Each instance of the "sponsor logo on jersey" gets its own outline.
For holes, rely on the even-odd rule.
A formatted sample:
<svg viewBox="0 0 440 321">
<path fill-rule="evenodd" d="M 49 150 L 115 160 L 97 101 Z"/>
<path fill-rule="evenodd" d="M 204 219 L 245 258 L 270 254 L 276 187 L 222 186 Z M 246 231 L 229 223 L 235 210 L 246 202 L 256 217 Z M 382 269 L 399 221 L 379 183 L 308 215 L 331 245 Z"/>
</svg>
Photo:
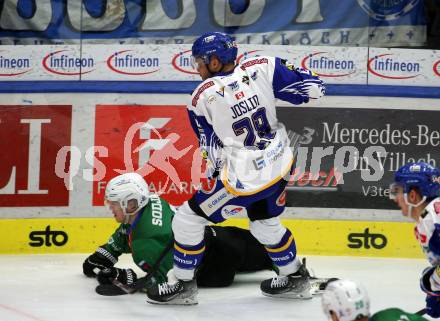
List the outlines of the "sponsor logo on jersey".
<svg viewBox="0 0 440 321">
<path fill-rule="evenodd" d="M 19 57 L 21 58 L 9 57 L 7 56 L 7 52 L 3 50 L 0 50 L 0 77 L 12 77 L 21 75 L 26 73 L 32 70 L 30 66 L 30 59 Z"/>
<path fill-rule="evenodd" d="M 378 233 L 370 233 L 369 228 L 367 228 L 361 233 L 352 233 L 348 234 L 348 238 L 347 238 L 349 242 L 347 246 L 350 248 L 357 249 L 362 248 L 369 249 L 372 247 L 376 249 L 382 249 L 386 246 L 388 241 L 385 235 Z"/>
<path fill-rule="evenodd" d="M 191 50 L 187 50 L 187 51 L 180 52 L 174 55 L 172 60 L 172 64 L 173 68 L 181 72 L 189 74 L 193 74 L 198 75 L 198 73 L 196 69 L 194 69 L 193 65 L 191 62 L 191 55 L 192 51 Z"/>
<path fill-rule="evenodd" d="M 223 85 L 222 87 L 220 87 L 218 91 L 215 92 L 222 97 L 224 97 L 224 92 L 225 88 Z"/>
<path fill-rule="evenodd" d="M 144 75 L 154 73 L 159 70 L 160 61 L 158 57 L 146 57 L 139 55 L 136 51 L 132 50 L 122 50 L 115 53 L 108 57 L 106 62 L 108 68 L 112 71 L 120 74 L 129 75 Z"/>
<path fill-rule="evenodd" d="M 302 59 L 301 64 L 302 68 L 307 70 L 309 69 L 314 71 L 318 75 L 322 77 L 327 77 L 331 78 L 340 77 L 344 77 L 352 74 L 356 72 L 356 66 L 354 60 L 350 60 L 338 59 L 330 56 L 328 52 L 316 52 L 308 55 Z"/>
<path fill-rule="evenodd" d="M 361 0 L 357 0 L 359 5 L 368 15 L 370 17 L 376 20 L 382 21 L 386 21 L 395 20 L 400 18 L 408 13 L 414 9 L 418 4 L 421 0 L 404 0 L 382 1 L 375 1 Z"/>
<path fill-rule="evenodd" d="M 416 62 L 407 61 L 403 61 L 400 59 L 396 59 L 392 57 L 395 54 L 381 54 L 369 59 L 368 64 L 368 71 L 374 75 L 381 78 L 388 79 L 394 79 L 398 80 L 409 79 L 417 77 L 420 75 L 421 69 L 420 63 Z"/>
<path fill-rule="evenodd" d="M 235 81 L 227 85 L 230 89 L 231 88 L 232 91 L 236 91 L 240 88 L 239 87 L 238 81 Z"/>
<path fill-rule="evenodd" d="M 233 205 L 228 205 L 224 207 L 223 207 L 221 211 L 221 215 L 225 218 L 229 218 L 238 214 L 243 210 L 244 210 L 244 207 Z"/>
<path fill-rule="evenodd" d="M 285 206 L 286 204 L 286 194 L 287 194 L 286 190 L 284 190 L 277 199 L 276 202 L 277 206 Z"/>
<path fill-rule="evenodd" d="M 242 77 L 242 83 L 247 84 L 245 85 L 249 85 L 250 81 L 248 75 L 247 77 L 246 75 Z"/>
<path fill-rule="evenodd" d="M 251 67 L 258 64 L 266 64 L 268 63 L 268 59 L 266 58 L 258 58 L 260 59 L 255 59 L 247 61 L 240 66 L 241 69 L 244 70 L 247 68 Z"/>
<path fill-rule="evenodd" d="M 241 99 L 241 98 L 245 97 L 244 93 L 245 92 L 241 91 L 237 93 L 236 92 L 235 96 L 237 100 Z"/>
<path fill-rule="evenodd" d="M 42 64 L 44 69 L 48 72 L 54 74 L 68 76 L 74 76 L 82 74 L 86 74 L 91 72 L 95 70 L 95 60 L 91 57 L 77 57 L 75 53 L 70 50 L 57 50 L 46 55 L 43 59 Z"/>
<path fill-rule="evenodd" d="M 208 81 L 210 82 L 207 82 L 200 87 L 192 100 L 192 104 L 195 108 L 197 105 L 198 99 L 199 99 L 201 94 L 208 88 L 212 87 L 214 84 L 214 82 L 212 81 Z"/>
<path fill-rule="evenodd" d="M 260 170 L 264 168 L 266 165 L 266 163 L 263 156 L 262 156 L 258 158 L 257 158 L 254 160 L 253 161 L 254 166 L 256 170 Z"/>
<path fill-rule="evenodd" d="M 251 78 L 254 82 L 258 77 L 258 70 L 257 70 L 251 74 Z"/>
<path fill-rule="evenodd" d="M 436 75 L 440 77 L 440 60 L 437 61 L 437 63 L 436 61 L 433 67 L 433 70 Z"/>
</svg>

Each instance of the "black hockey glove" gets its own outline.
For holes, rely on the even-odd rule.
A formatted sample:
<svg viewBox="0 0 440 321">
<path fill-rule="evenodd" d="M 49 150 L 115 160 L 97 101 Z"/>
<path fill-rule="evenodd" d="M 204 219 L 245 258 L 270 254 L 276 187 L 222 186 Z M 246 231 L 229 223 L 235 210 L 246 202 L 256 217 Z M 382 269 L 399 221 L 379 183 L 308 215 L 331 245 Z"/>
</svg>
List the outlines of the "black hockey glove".
<svg viewBox="0 0 440 321">
<path fill-rule="evenodd" d="M 112 284 L 113 280 L 115 279 L 125 285 L 132 286 L 136 282 L 137 278 L 137 276 L 135 272 L 131 269 L 121 269 L 113 267 L 109 267 L 111 268 L 106 268 L 102 270 L 98 273 L 97 279 L 100 284 Z"/>
<path fill-rule="evenodd" d="M 117 260 L 112 254 L 100 246 L 97 251 L 91 255 L 84 261 L 83 266 L 83 272 L 86 276 L 91 277 L 96 277 L 98 272 L 106 268 L 112 267 L 116 264 Z"/>
</svg>

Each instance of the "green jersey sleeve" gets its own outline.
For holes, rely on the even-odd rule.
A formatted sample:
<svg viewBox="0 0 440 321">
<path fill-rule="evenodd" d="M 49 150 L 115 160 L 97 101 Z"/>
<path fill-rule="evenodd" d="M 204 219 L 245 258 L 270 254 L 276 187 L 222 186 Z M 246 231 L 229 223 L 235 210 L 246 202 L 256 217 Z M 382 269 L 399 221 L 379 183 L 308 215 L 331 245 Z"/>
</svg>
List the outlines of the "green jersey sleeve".
<svg viewBox="0 0 440 321">
<path fill-rule="evenodd" d="M 109 239 L 107 243 L 100 247 L 104 248 L 117 258 L 124 253 L 130 253 L 131 251 L 128 238 L 129 226 L 128 224 L 121 224 L 115 231 Z"/>
<path fill-rule="evenodd" d="M 396 308 L 390 308 L 378 312 L 373 315 L 369 320 L 372 321 L 426 321 L 428 320 L 419 315 L 411 313 L 408 313 L 400 309 Z"/>
</svg>

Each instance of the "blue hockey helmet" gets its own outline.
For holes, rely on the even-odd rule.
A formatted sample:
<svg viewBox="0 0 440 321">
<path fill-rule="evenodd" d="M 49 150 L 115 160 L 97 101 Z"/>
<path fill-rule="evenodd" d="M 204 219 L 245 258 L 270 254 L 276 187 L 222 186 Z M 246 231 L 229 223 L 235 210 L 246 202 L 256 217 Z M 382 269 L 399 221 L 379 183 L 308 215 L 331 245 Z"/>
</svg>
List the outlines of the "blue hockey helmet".
<svg viewBox="0 0 440 321">
<path fill-rule="evenodd" d="M 440 170 L 427 163 L 421 162 L 417 162 L 415 163 L 409 163 L 401 167 L 396 171 L 395 176 L 395 186 L 402 186 L 404 194 L 408 194 L 412 188 L 416 188 L 421 195 L 422 196 L 429 200 L 430 199 L 440 196 Z"/>
<path fill-rule="evenodd" d="M 207 32 L 194 41 L 192 48 L 192 56 L 195 58 L 202 58 L 205 64 L 209 64 L 210 58 L 213 54 L 219 59 L 221 63 L 225 64 L 234 62 L 237 56 L 238 50 L 237 46 L 233 38 L 226 34 L 218 32 Z"/>
</svg>

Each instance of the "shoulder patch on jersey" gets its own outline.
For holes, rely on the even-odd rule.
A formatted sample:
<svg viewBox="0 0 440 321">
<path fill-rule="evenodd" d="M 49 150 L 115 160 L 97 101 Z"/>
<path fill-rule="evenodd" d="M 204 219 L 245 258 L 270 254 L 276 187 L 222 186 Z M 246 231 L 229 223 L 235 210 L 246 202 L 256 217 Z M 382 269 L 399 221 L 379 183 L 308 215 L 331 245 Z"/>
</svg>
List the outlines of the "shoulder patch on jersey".
<svg viewBox="0 0 440 321">
<path fill-rule="evenodd" d="M 222 87 L 220 87 L 218 91 L 215 92 L 222 97 L 224 97 L 224 92 L 225 88 L 223 85 Z"/>
<path fill-rule="evenodd" d="M 214 82 L 212 81 L 210 81 L 204 84 L 199 88 L 197 92 L 194 96 L 192 100 L 192 104 L 195 108 L 196 107 L 198 100 L 200 96 L 203 92 L 204 91 L 208 88 L 212 87 L 214 84 Z"/>
<path fill-rule="evenodd" d="M 249 67 L 253 66 L 257 64 L 266 64 L 268 63 L 268 59 L 266 58 L 258 58 L 256 59 L 250 60 L 243 63 L 240 67 L 243 71 L 244 70 Z"/>
<path fill-rule="evenodd" d="M 228 84 L 227 86 L 230 88 L 231 88 L 232 91 L 236 91 L 240 88 L 239 87 L 238 81 L 234 81 L 234 82 Z"/>
<path fill-rule="evenodd" d="M 250 81 L 249 77 L 245 75 L 245 76 L 242 77 L 242 83 L 246 83 L 244 84 L 249 85 Z"/>
<path fill-rule="evenodd" d="M 286 68 L 293 71 L 294 69 L 295 71 L 295 69 L 294 65 L 290 63 L 285 59 L 281 59 L 281 61 L 280 61 L 282 65 L 286 66 Z"/>
<path fill-rule="evenodd" d="M 425 244 L 427 240 L 427 236 L 419 232 L 417 225 L 414 229 L 414 233 L 416 238 L 420 243 Z"/>
<path fill-rule="evenodd" d="M 435 202 L 433 205 L 434 209 L 436 214 L 439 215 L 440 213 L 440 202 Z"/>
</svg>

